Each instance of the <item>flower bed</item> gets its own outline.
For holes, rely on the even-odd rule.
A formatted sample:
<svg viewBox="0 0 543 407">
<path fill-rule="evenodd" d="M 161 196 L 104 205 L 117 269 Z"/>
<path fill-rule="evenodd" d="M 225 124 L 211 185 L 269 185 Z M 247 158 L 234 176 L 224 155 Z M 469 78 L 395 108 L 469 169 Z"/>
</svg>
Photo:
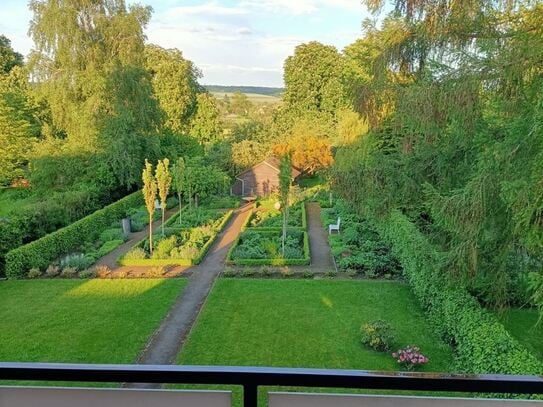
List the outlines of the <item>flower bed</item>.
<svg viewBox="0 0 543 407">
<path fill-rule="evenodd" d="M 248 219 L 246 226 L 249 228 L 257 228 L 261 230 L 273 230 L 282 228 L 282 215 L 280 210 L 274 209 L 275 200 L 266 200 L 255 204 L 255 207 Z M 305 206 L 303 202 L 301 202 L 294 205 L 289 208 L 288 225 L 287 223 L 288 228 L 307 229 L 307 222 Z"/>
<path fill-rule="evenodd" d="M 141 241 L 117 261 L 122 266 L 149 266 L 172 265 L 195 265 L 200 263 L 215 240 L 218 234 L 224 227 L 233 214 L 233 210 L 222 210 L 199 208 L 188 209 L 184 208 L 178 214 L 173 216 L 165 225 L 165 233 L 163 237 L 161 229 L 157 230 L 153 237 L 154 251 L 150 255 L 148 238 Z"/>
<path fill-rule="evenodd" d="M 281 229 L 269 230 L 261 230 L 257 228 L 250 228 L 239 236 L 230 250 L 227 257 L 227 263 L 233 265 L 246 265 L 250 266 L 263 265 L 283 266 L 286 265 L 306 265 L 310 264 L 310 256 L 308 235 L 306 231 L 295 229 L 288 229 L 284 257 L 281 253 Z"/>
</svg>

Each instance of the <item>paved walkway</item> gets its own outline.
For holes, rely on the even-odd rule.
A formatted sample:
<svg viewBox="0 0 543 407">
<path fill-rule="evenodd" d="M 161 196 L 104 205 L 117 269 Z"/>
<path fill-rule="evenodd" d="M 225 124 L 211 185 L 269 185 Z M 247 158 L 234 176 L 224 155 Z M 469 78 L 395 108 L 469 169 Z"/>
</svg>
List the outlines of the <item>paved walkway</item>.
<svg viewBox="0 0 543 407">
<path fill-rule="evenodd" d="M 174 364 L 177 356 L 215 280 L 224 267 L 226 256 L 231 245 L 237 237 L 246 218 L 250 214 L 251 205 L 245 205 L 237 210 L 201 264 L 191 268 L 193 272 L 186 286 L 167 315 L 138 358 L 137 363 L 144 364 Z"/>
<path fill-rule="evenodd" d="M 306 208 L 308 224 L 308 230 L 310 243 L 311 261 L 311 270 L 314 272 L 327 272 L 335 269 L 335 267 L 327 237 L 327 233 L 322 224 L 320 213 L 321 209 L 318 203 L 312 202 L 306 203 Z"/>
</svg>

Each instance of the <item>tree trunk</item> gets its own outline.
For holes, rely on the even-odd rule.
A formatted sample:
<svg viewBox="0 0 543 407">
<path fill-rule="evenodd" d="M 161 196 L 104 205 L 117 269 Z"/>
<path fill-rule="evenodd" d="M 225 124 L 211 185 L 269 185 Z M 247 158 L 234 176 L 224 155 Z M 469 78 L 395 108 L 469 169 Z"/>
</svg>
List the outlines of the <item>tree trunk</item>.
<svg viewBox="0 0 543 407">
<path fill-rule="evenodd" d="M 283 258 L 285 254 L 285 244 L 287 233 L 287 226 L 288 212 L 288 208 L 284 208 L 283 211 L 283 218 L 282 237 L 282 254 Z"/>
<path fill-rule="evenodd" d="M 149 222 L 149 248 L 151 256 L 153 252 L 153 240 L 152 231 L 153 215 L 154 214 L 150 213 Z"/>
<path fill-rule="evenodd" d="M 179 207 L 179 212 L 178 221 L 181 225 L 181 212 L 182 206 L 181 195 L 182 194 L 178 193 Z"/>
<path fill-rule="evenodd" d="M 165 208 L 161 208 L 162 214 L 162 222 L 161 226 L 162 230 L 162 237 L 166 236 L 165 235 L 165 225 L 164 227 L 165 219 Z"/>
</svg>

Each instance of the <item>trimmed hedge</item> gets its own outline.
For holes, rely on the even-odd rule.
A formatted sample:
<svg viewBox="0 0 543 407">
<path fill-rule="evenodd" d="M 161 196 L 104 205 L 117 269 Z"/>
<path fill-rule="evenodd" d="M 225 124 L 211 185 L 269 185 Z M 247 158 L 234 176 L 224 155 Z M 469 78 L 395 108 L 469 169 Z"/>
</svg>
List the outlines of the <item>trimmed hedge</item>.
<svg viewBox="0 0 543 407">
<path fill-rule="evenodd" d="M 462 286 L 451 283 L 448 278 L 439 271 L 441 256 L 414 224 L 401 213 L 396 211 L 384 221 L 375 222 L 383 237 L 391 243 L 393 252 L 402 263 L 405 275 L 421 304 L 428 314 L 431 322 L 437 329 L 441 336 L 455 347 L 457 368 L 462 372 L 470 373 L 521 374 L 543 375 L 543 364 L 516 340 L 491 313 L 483 309 L 475 299 Z"/>
<path fill-rule="evenodd" d="M 253 203 L 248 215 L 242 225 L 240 230 L 243 232 L 249 228 L 249 225 L 255 210 L 256 210 L 256 203 Z"/>
<path fill-rule="evenodd" d="M 117 261 L 118 264 L 122 266 L 188 266 L 197 265 L 202 262 L 210 248 L 216 240 L 218 236 L 223 230 L 227 223 L 231 218 L 235 210 L 229 210 L 224 214 L 215 234 L 203 245 L 198 255 L 195 259 L 139 259 L 131 260 L 120 257 Z M 135 246 L 141 246 L 147 239 L 147 237 L 136 244 Z M 180 212 L 185 211 L 186 207 L 185 205 Z"/>
<path fill-rule="evenodd" d="M 43 270 L 52 262 L 67 253 L 78 248 L 82 242 L 89 240 L 89 237 L 97 238 L 102 231 L 109 228 L 112 223 L 125 217 L 129 209 L 143 205 L 143 194 L 138 191 L 67 226 L 30 243 L 19 247 L 7 253 L 5 261 L 6 265 L 5 269 L 7 278 L 23 278 L 32 267 Z"/>
<path fill-rule="evenodd" d="M 234 260 L 232 257 L 233 253 L 243 236 L 243 234 L 239 235 L 234 242 L 228 252 L 226 260 L 226 265 L 251 266 L 259 266 L 263 265 L 280 266 L 295 266 L 310 265 L 310 250 L 309 237 L 307 231 L 302 231 L 303 235 L 303 246 L 304 258 L 300 259 L 238 259 Z M 253 231 L 260 233 L 274 233 L 281 232 L 282 229 L 268 229 L 262 230 L 259 228 L 254 228 Z M 291 230 L 299 230 L 299 228 L 288 228 Z"/>
</svg>

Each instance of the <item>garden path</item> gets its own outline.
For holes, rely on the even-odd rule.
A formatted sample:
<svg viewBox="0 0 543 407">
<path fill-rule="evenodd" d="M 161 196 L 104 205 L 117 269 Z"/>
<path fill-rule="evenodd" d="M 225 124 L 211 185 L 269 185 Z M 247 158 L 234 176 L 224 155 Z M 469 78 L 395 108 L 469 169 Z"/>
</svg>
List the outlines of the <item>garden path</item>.
<svg viewBox="0 0 543 407">
<path fill-rule="evenodd" d="M 191 268 L 193 272 L 185 288 L 172 307 L 158 329 L 151 338 L 147 345 L 138 358 L 137 363 L 144 364 L 173 364 L 181 347 L 198 315 L 201 308 L 207 297 L 216 278 L 224 268 L 228 250 L 239 234 L 252 206 L 251 204 L 246 204 L 235 211 L 234 215 L 218 238 L 201 264 Z"/>
<path fill-rule="evenodd" d="M 325 228 L 323 227 L 320 213 L 321 209 L 319 204 L 314 202 L 309 202 L 306 206 L 308 225 L 308 231 L 310 244 L 311 264 L 311 271 L 316 272 L 327 272 L 335 269 L 335 266 L 331 252 Z"/>
<path fill-rule="evenodd" d="M 145 238 L 149 232 L 147 225 L 142 231 L 131 233 L 129 237 L 129 240 L 118 247 L 107 255 L 103 257 L 96 262 L 95 266 L 106 266 L 112 270 L 117 269 L 117 259 L 128 252 L 134 245 Z M 167 209 L 165 215 L 166 222 L 168 219 L 179 211 L 179 208 L 175 208 Z M 153 230 L 158 230 L 163 221 L 159 220 L 153 222 Z"/>
</svg>

